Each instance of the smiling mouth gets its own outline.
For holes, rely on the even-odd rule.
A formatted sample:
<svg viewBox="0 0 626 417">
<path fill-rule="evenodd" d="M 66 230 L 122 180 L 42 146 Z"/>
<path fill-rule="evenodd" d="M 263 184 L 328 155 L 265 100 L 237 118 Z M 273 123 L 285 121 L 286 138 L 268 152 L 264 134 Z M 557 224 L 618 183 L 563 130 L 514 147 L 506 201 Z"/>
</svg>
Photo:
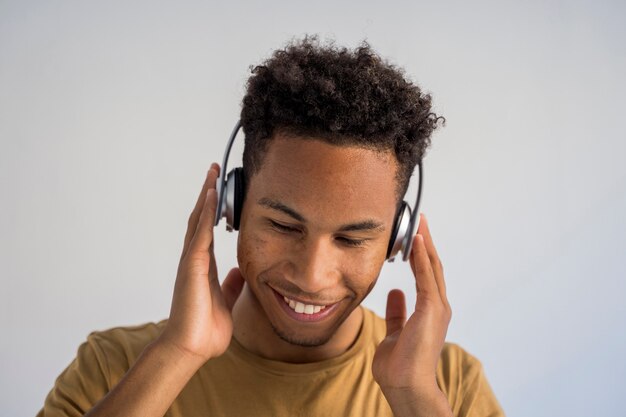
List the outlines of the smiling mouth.
<svg viewBox="0 0 626 417">
<path fill-rule="evenodd" d="M 301 302 L 290 299 L 284 295 L 283 298 L 290 308 L 291 308 L 298 313 L 313 314 L 317 313 L 327 307 L 326 305 L 305 304 Z"/>
<path fill-rule="evenodd" d="M 291 299 L 277 292 L 277 291 L 270 287 L 273 292 L 274 292 L 276 299 L 288 316 L 299 321 L 318 321 L 330 315 L 335 310 L 339 303 L 340 302 L 324 305 L 314 304 L 310 304 L 299 301 L 300 300 Z"/>
</svg>

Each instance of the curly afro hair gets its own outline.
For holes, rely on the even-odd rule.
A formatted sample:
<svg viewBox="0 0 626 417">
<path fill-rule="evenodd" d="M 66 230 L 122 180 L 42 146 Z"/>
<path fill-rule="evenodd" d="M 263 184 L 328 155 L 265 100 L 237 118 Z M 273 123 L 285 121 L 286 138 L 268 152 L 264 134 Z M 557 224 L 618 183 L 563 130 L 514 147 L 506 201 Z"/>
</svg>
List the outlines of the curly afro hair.
<svg viewBox="0 0 626 417">
<path fill-rule="evenodd" d="M 320 46 L 318 36 L 306 36 L 300 41 L 292 41 L 284 49 L 276 50 L 271 57 L 262 64 L 251 68 L 252 75 L 247 81 L 247 90 L 242 102 L 241 121 L 245 137 L 243 160 L 244 179 L 247 186 L 251 177 L 260 169 L 268 144 L 275 133 L 284 132 L 297 136 L 318 138 L 335 145 L 355 145 L 382 151 L 393 150 L 400 167 L 396 175 L 398 185 L 396 191 L 401 202 L 416 164 L 421 161 L 430 143 L 431 134 L 441 120 L 444 125 L 446 119 L 431 112 L 431 95 L 422 93 L 419 87 L 403 77 L 404 71 L 382 60 L 364 40 L 354 51 L 336 47 L 332 42 Z"/>
</svg>

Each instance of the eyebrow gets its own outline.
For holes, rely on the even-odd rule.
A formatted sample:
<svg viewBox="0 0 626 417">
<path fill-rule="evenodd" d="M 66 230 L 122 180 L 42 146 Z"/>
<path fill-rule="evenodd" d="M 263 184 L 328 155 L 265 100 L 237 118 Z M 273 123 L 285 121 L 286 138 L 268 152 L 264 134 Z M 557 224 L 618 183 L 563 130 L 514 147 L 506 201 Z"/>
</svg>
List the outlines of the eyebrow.
<svg viewBox="0 0 626 417">
<path fill-rule="evenodd" d="M 343 232 L 358 231 L 374 231 L 381 232 L 385 230 L 384 224 L 370 220 L 365 220 L 365 221 L 349 224 L 343 226 L 338 230 Z"/>
<path fill-rule="evenodd" d="M 280 211 L 298 221 L 303 223 L 307 223 L 306 218 L 293 209 L 282 203 L 276 200 L 265 197 L 258 200 L 257 203 L 262 206 L 275 210 Z M 372 220 L 366 220 L 341 226 L 338 231 L 344 232 L 359 231 L 374 231 L 381 232 L 386 229 L 382 223 Z"/>
<path fill-rule="evenodd" d="M 280 202 L 269 198 L 264 197 L 258 200 L 257 203 L 265 207 L 279 211 L 283 212 L 296 220 L 301 222 L 306 223 L 307 221 L 303 216 L 296 211 Z"/>
</svg>

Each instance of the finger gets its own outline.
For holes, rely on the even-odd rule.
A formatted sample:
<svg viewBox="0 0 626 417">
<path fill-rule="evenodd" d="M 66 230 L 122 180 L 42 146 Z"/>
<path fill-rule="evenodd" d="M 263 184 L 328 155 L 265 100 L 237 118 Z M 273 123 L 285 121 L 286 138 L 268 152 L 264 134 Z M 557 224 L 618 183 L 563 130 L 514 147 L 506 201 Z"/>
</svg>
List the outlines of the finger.
<svg viewBox="0 0 626 417">
<path fill-rule="evenodd" d="M 190 242 L 188 252 L 185 256 L 189 256 L 193 257 L 195 253 L 196 255 L 203 256 L 209 253 L 213 256 L 212 248 L 214 224 L 217 205 L 217 192 L 215 188 L 215 175 L 209 175 L 209 185 L 203 207 L 198 220 L 196 229 Z"/>
<path fill-rule="evenodd" d="M 429 227 L 428 221 L 425 215 L 422 215 L 418 232 L 423 236 L 425 245 L 430 261 L 441 298 L 444 304 L 448 304 L 445 280 L 443 272 L 443 266 L 435 247 Z"/>
<path fill-rule="evenodd" d="M 419 234 L 415 234 L 410 259 L 411 267 L 415 276 L 416 286 L 417 292 L 426 294 L 437 295 L 439 294 L 433 271 L 424 242 L 423 236 Z"/>
<path fill-rule="evenodd" d="M 386 337 L 400 330 L 404 327 L 406 320 L 406 306 L 404 293 L 398 289 L 393 289 L 388 293 L 386 311 Z"/>
<path fill-rule="evenodd" d="M 203 207 L 210 180 L 210 176 L 213 175 L 212 172 L 216 164 L 213 163 L 206 176 L 200 193 L 198 197 L 193 210 L 190 216 L 188 221 L 188 225 L 184 241 L 183 249 L 181 255 L 181 261 L 187 252 L 190 242 L 194 234 L 197 227 L 198 220 Z"/>
<path fill-rule="evenodd" d="M 183 249 L 181 255 L 181 259 L 184 257 L 188 250 L 191 241 L 195 233 L 201 212 L 202 212 L 208 189 L 212 186 L 215 188 L 216 179 L 219 174 L 220 168 L 217 163 L 212 163 L 211 167 L 207 173 L 201 192 L 197 199 L 196 203 L 188 221 L 188 226 L 184 241 Z"/>
<path fill-rule="evenodd" d="M 211 294 L 221 294 L 221 290 L 219 281 L 218 276 L 217 266 L 214 253 L 213 246 L 214 246 L 212 236 L 212 228 L 211 230 L 211 241 L 209 245 L 209 272 L 208 274 Z M 223 298 L 220 303 L 224 302 Z M 207 254 L 204 251 L 203 254 Z"/>
<path fill-rule="evenodd" d="M 232 268 L 224 280 L 222 284 L 221 288 L 225 301 L 227 308 L 231 311 L 243 288 L 245 281 L 239 269 L 240 268 Z"/>
</svg>

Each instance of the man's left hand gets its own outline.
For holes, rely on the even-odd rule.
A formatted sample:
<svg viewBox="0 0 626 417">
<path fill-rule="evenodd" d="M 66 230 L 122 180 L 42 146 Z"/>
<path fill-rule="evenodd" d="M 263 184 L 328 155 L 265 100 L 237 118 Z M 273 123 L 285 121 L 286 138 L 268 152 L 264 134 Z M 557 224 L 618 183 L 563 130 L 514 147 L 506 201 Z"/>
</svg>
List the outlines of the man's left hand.
<svg viewBox="0 0 626 417">
<path fill-rule="evenodd" d="M 451 309 L 447 299 L 442 265 L 432 240 L 426 219 L 422 214 L 417 234 L 414 237 L 410 258 L 410 263 L 415 279 L 417 293 L 414 313 L 406 321 L 406 306 L 404 293 L 397 288 L 389 292 L 386 309 L 386 338 L 379 344 L 373 360 L 372 371 L 375 379 L 396 415 L 408 415 L 451 416 L 452 412 L 445 396 L 439 388 L 436 379 L 436 370 L 451 318 Z"/>
</svg>

